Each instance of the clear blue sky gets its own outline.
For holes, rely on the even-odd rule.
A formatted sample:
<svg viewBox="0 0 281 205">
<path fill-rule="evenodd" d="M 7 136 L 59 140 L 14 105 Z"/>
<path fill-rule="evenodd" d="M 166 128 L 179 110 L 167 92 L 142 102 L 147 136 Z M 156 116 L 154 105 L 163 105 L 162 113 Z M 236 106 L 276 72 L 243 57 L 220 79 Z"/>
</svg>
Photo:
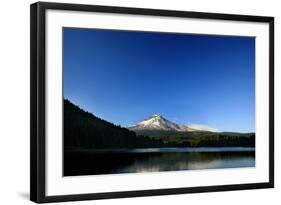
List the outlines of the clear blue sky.
<svg viewBox="0 0 281 205">
<path fill-rule="evenodd" d="M 64 97 L 97 116 L 111 122 L 125 126 L 129 126 L 153 114 L 158 113 L 177 123 L 186 124 L 203 124 L 225 131 L 253 132 L 255 128 L 255 37 L 241 37 L 206 35 L 159 33 L 155 32 L 140 32 L 69 28 L 64 28 Z"/>
</svg>

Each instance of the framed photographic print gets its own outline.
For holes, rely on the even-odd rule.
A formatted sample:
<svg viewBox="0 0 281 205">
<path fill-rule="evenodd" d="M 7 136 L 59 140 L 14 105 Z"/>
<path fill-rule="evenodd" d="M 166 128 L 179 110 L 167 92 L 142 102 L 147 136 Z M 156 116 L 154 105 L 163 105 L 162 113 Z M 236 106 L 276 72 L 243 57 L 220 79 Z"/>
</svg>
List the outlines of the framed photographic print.
<svg viewBox="0 0 281 205">
<path fill-rule="evenodd" d="M 40 2 L 31 5 L 31 196 L 31 200 L 38 203 L 128 197 L 265 188 L 274 188 L 274 17 L 223 14 L 102 6 Z"/>
</svg>

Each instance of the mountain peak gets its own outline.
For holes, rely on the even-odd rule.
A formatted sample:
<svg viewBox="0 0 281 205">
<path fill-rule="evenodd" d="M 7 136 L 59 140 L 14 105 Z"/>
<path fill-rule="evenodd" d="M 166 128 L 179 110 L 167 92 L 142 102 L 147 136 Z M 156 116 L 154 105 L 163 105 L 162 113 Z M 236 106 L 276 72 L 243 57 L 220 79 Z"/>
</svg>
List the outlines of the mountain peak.
<svg viewBox="0 0 281 205">
<path fill-rule="evenodd" d="M 158 114 L 154 114 L 149 117 L 139 122 L 134 126 L 133 127 L 129 127 L 129 129 L 134 130 L 159 130 L 176 131 L 193 131 L 187 127 L 188 126 L 180 125 L 179 125 L 164 118 L 162 115 Z"/>
<path fill-rule="evenodd" d="M 154 114 L 150 117 L 163 117 L 159 114 Z"/>
<path fill-rule="evenodd" d="M 130 127 L 127 128 L 134 131 L 143 130 L 156 130 L 175 131 L 183 132 L 194 131 L 205 131 L 216 132 L 217 130 L 213 128 L 211 128 L 205 125 L 194 125 L 196 124 L 184 125 L 178 124 L 170 121 L 165 118 L 160 114 L 154 114 L 149 117 L 139 122 L 134 126 Z"/>
</svg>

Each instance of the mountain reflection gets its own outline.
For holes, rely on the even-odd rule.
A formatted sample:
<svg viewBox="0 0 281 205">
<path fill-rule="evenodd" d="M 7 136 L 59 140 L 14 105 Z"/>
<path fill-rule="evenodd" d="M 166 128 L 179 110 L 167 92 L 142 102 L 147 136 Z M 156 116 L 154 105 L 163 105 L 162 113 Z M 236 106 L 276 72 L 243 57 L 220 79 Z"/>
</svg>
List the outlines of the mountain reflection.
<svg viewBox="0 0 281 205">
<path fill-rule="evenodd" d="M 206 169 L 223 168 L 248 167 L 254 167 L 255 165 L 254 157 L 249 153 L 206 153 L 197 152 L 193 153 L 175 153 L 153 154 L 144 158 L 140 160 L 135 160 L 133 164 L 122 168 L 118 170 L 120 173 L 133 172 L 146 172 L 163 171 L 186 170 Z"/>
<path fill-rule="evenodd" d="M 145 151 L 143 150 L 120 152 L 65 152 L 65 170 L 68 170 L 64 174 L 65 176 L 82 175 L 104 174 L 125 173 L 152 172 L 184 170 L 212 169 L 227 168 L 250 167 L 255 167 L 255 151 L 239 151 L 207 152 L 171 152 L 161 152 L 160 150 L 150 149 Z"/>
</svg>

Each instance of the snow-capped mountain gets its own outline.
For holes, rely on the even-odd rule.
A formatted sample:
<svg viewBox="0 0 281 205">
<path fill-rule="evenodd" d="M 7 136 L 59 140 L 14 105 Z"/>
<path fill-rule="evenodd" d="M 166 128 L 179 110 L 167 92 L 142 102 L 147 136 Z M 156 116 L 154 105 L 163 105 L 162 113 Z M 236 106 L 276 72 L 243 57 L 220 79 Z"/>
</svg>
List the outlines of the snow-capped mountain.
<svg viewBox="0 0 281 205">
<path fill-rule="evenodd" d="M 130 127 L 128 127 L 128 129 L 133 130 L 157 130 L 176 131 L 198 131 L 198 129 L 191 128 L 185 125 L 179 125 L 166 119 L 159 114 L 155 114 L 139 122 L 134 126 Z"/>
</svg>

